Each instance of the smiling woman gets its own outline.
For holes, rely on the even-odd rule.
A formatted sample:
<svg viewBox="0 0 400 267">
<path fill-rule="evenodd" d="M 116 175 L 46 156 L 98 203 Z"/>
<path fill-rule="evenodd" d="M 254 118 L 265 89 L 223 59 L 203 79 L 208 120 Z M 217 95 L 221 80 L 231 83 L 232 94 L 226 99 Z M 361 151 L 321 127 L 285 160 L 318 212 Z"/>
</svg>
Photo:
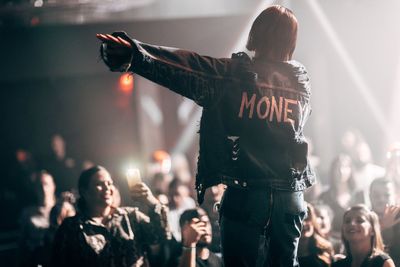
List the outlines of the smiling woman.
<svg viewBox="0 0 400 267">
<path fill-rule="evenodd" d="M 78 184 L 80 197 L 78 205 L 80 211 L 76 216 L 66 219 L 60 227 L 56 235 L 54 243 L 53 260 L 54 266 L 140 266 L 145 261 L 143 249 L 143 245 L 156 243 L 166 236 L 166 226 L 161 215 L 165 212 L 165 208 L 155 198 L 145 183 L 137 183 L 131 190 L 132 197 L 150 207 L 148 216 L 133 207 L 118 208 L 114 203 L 114 195 L 116 191 L 110 174 L 104 167 L 96 166 L 82 172 Z"/>
<path fill-rule="evenodd" d="M 379 222 L 378 216 L 365 205 L 355 205 L 344 213 L 342 228 L 342 240 L 344 244 L 347 257 L 334 263 L 332 266 L 335 267 L 391 267 L 395 266 L 392 259 L 387 254 L 383 252 L 384 248 Z"/>
</svg>

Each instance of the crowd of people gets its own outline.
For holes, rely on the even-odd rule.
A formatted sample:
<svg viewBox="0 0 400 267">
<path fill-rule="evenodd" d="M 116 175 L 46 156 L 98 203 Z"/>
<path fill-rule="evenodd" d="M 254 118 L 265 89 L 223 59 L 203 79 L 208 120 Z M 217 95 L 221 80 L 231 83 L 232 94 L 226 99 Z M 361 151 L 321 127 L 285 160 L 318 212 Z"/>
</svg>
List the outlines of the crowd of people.
<svg viewBox="0 0 400 267">
<path fill-rule="evenodd" d="M 300 266 L 342 266 L 400 266 L 400 246 L 397 244 L 400 236 L 400 222 L 399 189 L 398 184 L 400 180 L 399 165 L 400 148 L 399 144 L 394 144 L 388 149 L 385 167 L 374 164 L 369 146 L 361 134 L 357 131 L 347 131 L 342 138 L 342 153 L 333 159 L 325 184 L 321 183 L 305 194 L 308 202 L 308 216 L 303 225 L 303 230 L 299 246 L 299 256 Z"/>
<path fill-rule="evenodd" d="M 176 161 L 177 167 L 169 168 L 171 159 L 167 152 L 158 151 L 153 154 L 153 158 L 146 183 L 140 183 L 134 191 L 130 191 L 131 203 L 124 203 L 109 171 L 101 166 L 82 166 L 79 178 L 70 177 L 77 182 L 66 191 L 58 192 L 58 180 L 50 171 L 33 169 L 22 173 L 24 165 L 20 165 L 21 185 L 24 189 L 15 193 L 14 217 L 18 217 L 19 233 L 19 266 L 138 266 L 222 266 L 218 207 L 227 186 L 220 184 L 207 190 L 205 200 L 201 208 L 195 202 L 192 172 L 182 156 Z M 374 165 L 365 140 L 359 134 L 352 147 L 344 147 L 341 154 L 333 159 L 330 170 L 312 190 L 306 191 L 307 211 L 298 248 L 299 266 L 394 266 L 400 265 L 400 219 L 399 194 L 400 146 L 394 145 L 388 150 L 386 167 Z M 368 176 L 368 181 L 356 177 L 362 175 Z M 14 155 L 18 161 L 18 152 Z M 358 181 L 366 184 L 360 185 Z"/>
<path fill-rule="evenodd" d="M 220 202 L 224 189 L 222 185 L 213 187 L 207 194 L 207 202 L 200 208 L 196 206 L 192 176 L 187 159 L 181 155 L 173 156 L 174 164 L 171 170 L 171 156 L 164 151 L 160 150 L 153 153 L 147 167 L 148 177 L 129 190 L 129 202 L 125 200 L 109 171 L 104 167 L 88 163 L 71 167 L 64 164 L 66 156 L 56 161 L 57 149 L 53 150 L 54 156 L 52 160 L 47 162 L 50 157 L 43 159 L 36 158 L 31 151 L 18 149 L 12 156 L 17 164 L 10 164 L 9 179 L 15 179 L 2 188 L 1 195 L 4 204 L 12 211 L 6 219 L 2 221 L 4 231 L 18 229 L 18 256 L 16 260 L 18 266 L 196 266 L 192 262 L 201 266 L 222 266 L 219 241 L 218 214 L 213 204 Z M 65 142 L 62 136 L 58 134 L 51 139 L 61 140 L 65 150 Z M 56 178 L 57 173 L 66 170 L 61 178 L 69 181 L 60 181 L 60 177 Z M 124 176 L 120 180 L 127 182 Z M 13 265 L 13 261 L 6 264 Z M 41 168 L 46 165 L 46 170 Z"/>
<path fill-rule="evenodd" d="M 106 168 L 87 161 L 79 164 L 65 153 L 65 144 L 60 134 L 52 138 L 52 157 L 40 159 L 41 164 L 35 167 L 32 155 L 26 150 L 16 150 L 17 169 L 12 169 L 7 189 L 2 192 L 3 203 L 10 203 L 13 198 L 16 204 L 6 210 L 10 219 L 18 217 L 20 225 L 19 266 L 227 266 L 312 267 L 316 266 L 351 267 L 385 267 L 400 266 L 400 209 L 398 205 L 400 178 L 400 146 L 394 145 L 389 149 L 386 166 L 382 167 L 374 164 L 368 143 L 358 132 L 350 131 L 345 134 L 342 151 L 333 161 L 328 175 L 318 169 L 316 156 L 307 154 L 311 151 L 302 130 L 310 113 L 310 80 L 304 65 L 291 59 L 296 45 L 298 22 L 292 11 L 282 6 L 274 5 L 263 10 L 254 21 L 249 34 L 247 49 L 255 53 L 252 59 L 245 53 L 234 53 L 231 58 L 220 59 L 199 55 L 195 52 L 147 44 L 131 38 L 124 32 L 96 35 L 101 42 L 101 58 L 111 71 L 136 73 L 192 100 L 204 108 L 200 124 L 200 147 L 196 180 L 186 163 L 170 171 L 169 153 L 157 151 L 153 157 L 162 161 L 143 181 L 129 182 L 129 202 L 125 203 L 114 181 L 114 175 Z"/>
</svg>

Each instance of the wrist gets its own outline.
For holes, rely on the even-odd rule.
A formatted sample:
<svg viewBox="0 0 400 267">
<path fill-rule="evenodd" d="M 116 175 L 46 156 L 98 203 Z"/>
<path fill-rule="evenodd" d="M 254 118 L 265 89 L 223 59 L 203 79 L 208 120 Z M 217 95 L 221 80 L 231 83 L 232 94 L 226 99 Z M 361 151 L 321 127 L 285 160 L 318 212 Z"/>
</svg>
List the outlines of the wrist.
<svg viewBox="0 0 400 267">
<path fill-rule="evenodd" d="M 187 251 L 191 251 L 196 249 L 196 245 L 189 245 L 191 246 L 182 245 L 182 250 Z"/>
<path fill-rule="evenodd" d="M 182 247 L 187 248 L 196 248 L 196 242 L 183 242 L 182 245 Z"/>
<path fill-rule="evenodd" d="M 153 197 L 148 198 L 147 201 L 147 205 L 150 207 L 155 208 L 159 205 L 161 205 L 161 204 L 158 200 L 158 199 L 153 196 Z"/>
</svg>

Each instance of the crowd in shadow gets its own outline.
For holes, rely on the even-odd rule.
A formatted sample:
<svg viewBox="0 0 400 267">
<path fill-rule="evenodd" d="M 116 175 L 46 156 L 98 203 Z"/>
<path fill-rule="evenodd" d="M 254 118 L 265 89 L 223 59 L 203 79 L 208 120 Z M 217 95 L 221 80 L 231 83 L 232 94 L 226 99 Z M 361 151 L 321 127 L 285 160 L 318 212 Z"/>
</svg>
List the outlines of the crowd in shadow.
<svg viewBox="0 0 400 267">
<path fill-rule="evenodd" d="M 54 135 L 52 139 L 52 155 L 36 159 L 30 151 L 21 149 L 14 151 L 15 164 L 7 166 L 6 182 L 0 195 L 5 217 L 2 221 L 3 234 L 15 230 L 16 260 L 7 264 L 22 266 L 193 266 L 222 266 L 218 207 L 226 187 L 222 184 L 210 188 L 201 207 L 197 206 L 194 195 L 194 179 L 187 160 L 184 156 L 174 157 L 163 151 L 155 151 L 152 157 L 152 167 L 142 181 L 129 191 L 130 203 L 125 203 L 118 187 L 114 183 L 114 175 L 105 168 L 86 161 L 78 162 L 65 153 L 65 142 L 61 135 Z M 389 147 L 385 167 L 374 164 L 368 143 L 357 131 L 349 131 L 344 135 L 342 152 L 333 160 L 328 174 L 321 178 L 318 184 L 306 192 L 307 216 L 304 222 L 298 249 L 299 266 L 349 266 L 350 261 L 355 266 L 400 266 L 400 210 L 399 206 L 400 166 L 400 146 L 396 144 Z M 318 172 L 318 158 L 314 155 L 309 156 Z M 382 265 L 389 260 L 394 265 Z M 11 249 L 3 245 L 2 250 Z"/>
</svg>

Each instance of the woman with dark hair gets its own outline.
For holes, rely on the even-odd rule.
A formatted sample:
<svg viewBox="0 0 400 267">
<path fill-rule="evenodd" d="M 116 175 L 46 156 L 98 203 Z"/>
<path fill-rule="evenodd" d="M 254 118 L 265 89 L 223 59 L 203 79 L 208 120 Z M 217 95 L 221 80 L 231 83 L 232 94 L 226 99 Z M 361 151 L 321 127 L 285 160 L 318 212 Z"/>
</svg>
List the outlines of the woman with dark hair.
<svg viewBox="0 0 400 267">
<path fill-rule="evenodd" d="M 324 238 L 322 233 L 320 231 L 320 227 L 317 222 L 317 218 L 316 213 L 314 208 L 311 204 L 307 204 L 307 216 L 303 223 L 302 235 L 299 242 L 299 261 L 300 267 L 328 267 L 331 265 L 334 251 L 332 245 L 328 240 Z"/>
<path fill-rule="evenodd" d="M 65 219 L 56 233 L 53 252 L 53 266 L 141 266 L 145 261 L 143 250 L 144 245 L 154 244 L 166 235 L 161 213 L 164 208 L 155 198 L 145 183 L 137 183 L 131 190 L 132 197 L 143 202 L 149 206 L 149 216 L 145 215 L 136 208 L 130 207 L 119 208 L 114 206 L 114 185 L 110 174 L 104 167 L 96 166 L 82 172 L 78 184 L 80 197 L 78 201 L 79 212 L 76 216 Z"/>
<path fill-rule="evenodd" d="M 276 5 L 267 8 L 258 15 L 251 28 L 248 39 L 247 48 L 255 53 L 252 58 L 243 52 L 234 53 L 231 58 L 215 58 L 201 55 L 190 51 L 147 44 L 131 38 L 124 32 L 96 35 L 102 42 L 100 49 L 102 59 L 111 71 L 133 72 L 194 101 L 203 108 L 200 124 L 200 147 L 196 180 L 197 198 L 200 205 L 203 201 L 206 189 L 221 183 L 228 185 L 220 208 L 222 250 L 226 266 L 254 266 L 266 264 L 273 266 L 298 266 L 297 257 L 297 246 L 301 231 L 301 224 L 306 212 L 303 191 L 315 183 L 315 177 L 307 158 L 308 145 L 302 131 L 310 114 L 310 83 L 307 71 L 303 65 L 291 59 L 296 46 L 298 23 L 292 11 L 282 6 Z"/>
<path fill-rule="evenodd" d="M 339 260 L 332 265 L 332 267 L 395 267 L 393 260 L 384 252 L 384 246 L 381 233 L 378 216 L 365 205 L 356 205 L 346 211 L 343 218 L 342 233 L 342 240 L 345 248 L 346 258 Z"/>
</svg>

